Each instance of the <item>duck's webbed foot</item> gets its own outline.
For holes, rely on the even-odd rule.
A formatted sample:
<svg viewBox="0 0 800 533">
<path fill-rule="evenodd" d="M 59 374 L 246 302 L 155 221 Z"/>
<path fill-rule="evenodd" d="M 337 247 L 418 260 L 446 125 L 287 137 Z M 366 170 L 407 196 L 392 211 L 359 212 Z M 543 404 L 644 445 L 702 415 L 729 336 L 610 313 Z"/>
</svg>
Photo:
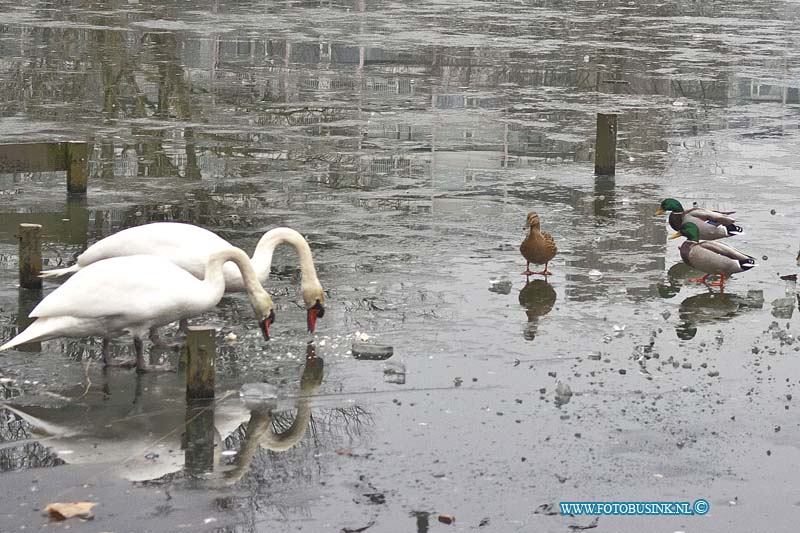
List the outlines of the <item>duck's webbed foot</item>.
<svg viewBox="0 0 800 533">
<path fill-rule="evenodd" d="M 541 271 L 531 271 L 530 268 L 530 263 L 528 263 L 528 266 L 525 272 L 522 273 L 522 275 L 529 276 L 534 275 L 538 275 L 549 276 L 553 274 L 547 267 L 548 267 L 548 263 L 545 263 L 544 269 Z"/>
<path fill-rule="evenodd" d="M 530 270 L 530 262 L 527 262 L 526 266 L 526 270 L 521 273 L 521 275 L 530 276 L 536 274 Z"/>
</svg>

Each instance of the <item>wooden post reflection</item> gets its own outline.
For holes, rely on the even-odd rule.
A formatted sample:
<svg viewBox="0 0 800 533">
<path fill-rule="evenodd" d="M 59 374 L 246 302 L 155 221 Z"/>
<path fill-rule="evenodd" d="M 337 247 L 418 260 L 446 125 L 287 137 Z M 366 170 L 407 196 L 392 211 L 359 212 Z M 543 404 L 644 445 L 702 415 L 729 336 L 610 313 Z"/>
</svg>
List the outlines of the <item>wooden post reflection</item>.
<svg viewBox="0 0 800 533">
<path fill-rule="evenodd" d="M 17 335 L 28 327 L 35 319 L 28 316 L 33 309 L 42 299 L 42 292 L 41 288 L 35 289 L 27 289 L 20 287 L 18 292 Z M 31 342 L 17 346 L 16 350 L 24 352 L 41 352 L 41 342 Z"/>
<path fill-rule="evenodd" d="M 79 244 L 85 249 L 88 243 L 89 219 L 89 212 L 87 208 L 87 200 L 85 195 L 67 195 L 66 213 L 65 230 L 64 241 L 73 244 Z"/>
<path fill-rule="evenodd" d="M 215 433 L 214 418 L 214 400 L 192 400 L 187 402 L 185 436 L 185 468 L 188 473 L 195 476 L 212 472 L 214 464 L 214 437 Z"/>
</svg>

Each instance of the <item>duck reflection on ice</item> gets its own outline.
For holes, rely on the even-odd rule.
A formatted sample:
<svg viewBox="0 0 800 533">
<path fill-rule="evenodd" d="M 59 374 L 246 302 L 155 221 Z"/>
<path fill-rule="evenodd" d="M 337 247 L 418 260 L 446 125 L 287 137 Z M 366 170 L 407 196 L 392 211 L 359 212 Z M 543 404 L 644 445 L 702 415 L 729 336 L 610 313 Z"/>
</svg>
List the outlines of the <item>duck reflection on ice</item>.
<svg viewBox="0 0 800 533">
<path fill-rule="evenodd" d="M 666 283 L 658 283 L 657 288 L 659 295 L 663 298 L 671 298 L 677 295 L 680 291 L 685 281 L 689 278 L 697 276 L 699 272 L 693 269 L 681 261 L 668 268 Z"/>
<path fill-rule="evenodd" d="M 698 330 L 698 325 L 709 324 L 729 320 L 741 314 L 749 309 L 761 309 L 763 305 L 763 295 L 761 291 L 748 291 L 747 296 L 725 293 L 707 292 L 688 297 L 681 302 L 678 312 L 681 321 L 676 327 L 676 333 L 679 338 L 686 340 L 694 338 Z"/>
<path fill-rule="evenodd" d="M 108 373 L 106 377 L 110 382 L 77 387 L 62 393 L 69 401 L 59 400 L 59 406 L 26 406 L 0 403 L 0 409 L 4 408 L 29 423 L 32 435 L 67 464 L 108 464 L 111 472 L 131 481 L 154 480 L 204 462 L 186 454 L 198 451 L 185 446 L 185 434 L 194 431 L 184 423 L 199 417 L 190 416 L 184 400 L 185 391 L 181 379 L 169 380 L 169 376 L 138 375 L 136 381 L 147 382 L 136 384 L 127 374 L 119 378 L 120 373 Z M 236 390 L 217 391 L 219 400 L 205 407 L 212 415 L 213 423 L 206 426 L 211 432 L 212 465 L 219 465 L 224 440 L 246 424 L 246 431 L 233 466 L 215 477 L 208 477 L 208 485 L 229 485 L 235 483 L 247 472 L 250 462 L 259 446 L 278 452 L 286 451 L 299 442 L 305 434 L 311 418 L 311 397 L 318 392 L 323 376 L 323 360 L 315 356 L 313 344 L 309 343 L 306 360 L 299 385 L 299 395 L 288 404 L 278 398 L 241 400 Z M 275 432 L 274 415 L 280 408 L 297 408 L 291 426 Z"/>
<path fill-rule="evenodd" d="M 551 311 L 557 299 L 557 293 L 547 281 L 539 279 L 528 282 L 519 294 L 519 302 L 521 306 L 525 308 L 528 321 L 523 334 L 526 340 L 534 340 L 537 332 L 538 319 Z"/>
</svg>

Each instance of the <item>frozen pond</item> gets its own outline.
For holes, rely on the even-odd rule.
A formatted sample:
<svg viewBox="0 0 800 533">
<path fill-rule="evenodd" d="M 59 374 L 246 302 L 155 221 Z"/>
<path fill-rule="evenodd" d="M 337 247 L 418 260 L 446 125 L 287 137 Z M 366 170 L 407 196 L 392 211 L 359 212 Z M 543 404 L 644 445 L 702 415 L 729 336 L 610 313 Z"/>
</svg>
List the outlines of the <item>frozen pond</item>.
<svg viewBox="0 0 800 533">
<path fill-rule="evenodd" d="M 214 477 L 184 470 L 186 410 L 182 376 L 100 370 L 100 339 L 59 339 L 0 354 L 0 390 L 15 410 L 0 410 L 0 531 L 37 530 L 48 522 L 40 510 L 51 501 L 97 501 L 94 522 L 66 522 L 79 531 L 183 531 L 471 531 L 795 531 L 798 517 L 800 362 L 795 284 L 778 276 L 796 273 L 800 147 L 800 4 L 788 1 L 722 2 L 559 1 L 285 2 L 162 1 L 0 2 L 0 143 L 91 141 L 89 192 L 84 200 L 66 198 L 63 173 L 0 173 L 0 342 L 11 338 L 41 294 L 17 288 L 17 224 L 42 223 L 46 266 L 70 264 L 87 245 L 122 229 L 151 221 L 178 220 L 209 228 L 251 254 L 265 230 L 288 225 L 307 236 L 328 299 L 314 338 L 307 336 L 295 253 L 279 249 L 268 287 L 278 307 L 270 343 L 264 343 L 245 296 L 226 296 L 215 311 L 191 321 L 218 327 L 217 403 L 211 420 L 218 432 Z M 732 212 L 746 231 L 729 242 L 758 259 L 759 267 L 733 277 L 722 295 L 685 280 L 698 274 L 684 266 L 657 205 L 667 197 Z M 694 501 L 700 497 L 711 502 L 706 516 L 560 516 L 560 501 Z M 559 245 L 550 276 L 525 285 L 525 263 L 518 249 L 528 211 L 536 211 Z M 618 164 L 615 178 L 592 175 L 596 113 L 619 113 Z M 361 340 L 394 348 L 389 359 L 355 357 L 351 345 Z M 238 395 L 246 391 L 274 391 L 275 402 L 255 408 Z M 113 345 L 119 355 L 131 349 L 128 338 Z M 150 356 L 177 359 L 175 352 L 155 349 Z M 43 440 L 34 420 L 52 430 Z"/>
</svg>

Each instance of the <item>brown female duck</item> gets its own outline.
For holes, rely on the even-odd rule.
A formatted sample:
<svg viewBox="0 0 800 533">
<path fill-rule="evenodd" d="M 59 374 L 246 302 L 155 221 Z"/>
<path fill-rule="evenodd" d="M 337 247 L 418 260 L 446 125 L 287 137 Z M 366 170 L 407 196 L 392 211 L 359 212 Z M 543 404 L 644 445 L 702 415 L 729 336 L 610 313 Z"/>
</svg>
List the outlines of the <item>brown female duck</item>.
<svg viewBox="0 0 800 533">
<path fill-rule="evenodd" d="M 554 239 L 549 233 L 541 231 L 538 213 L 532 212 L 527 214 L 527 222 L 525 228 L 530 228 L 529 234 L 523 241 L 520 247 L 520 251 L 527 262 L 526 271 L 521 274 L 528 276 L 538 274 L 546 276 L 553 274 L 547 268 L 549 261 L 553 259 L 557 252 L 557 248 Z M 545 264 L 544 269 L 540 272 L 532 272 L 530 269 L 530 263 L 539 264 Z"/>
</svg>

